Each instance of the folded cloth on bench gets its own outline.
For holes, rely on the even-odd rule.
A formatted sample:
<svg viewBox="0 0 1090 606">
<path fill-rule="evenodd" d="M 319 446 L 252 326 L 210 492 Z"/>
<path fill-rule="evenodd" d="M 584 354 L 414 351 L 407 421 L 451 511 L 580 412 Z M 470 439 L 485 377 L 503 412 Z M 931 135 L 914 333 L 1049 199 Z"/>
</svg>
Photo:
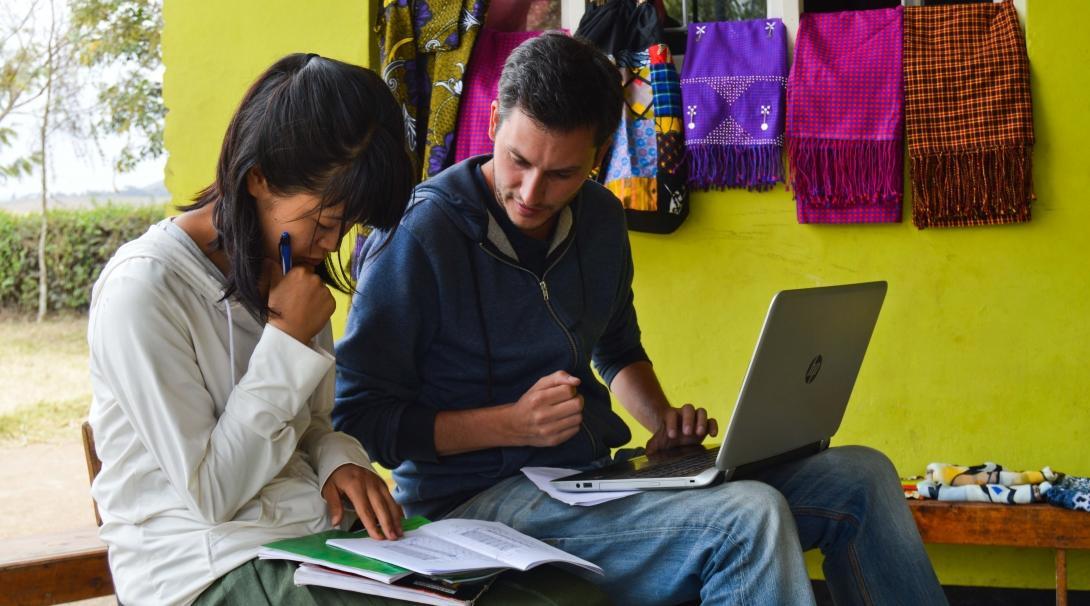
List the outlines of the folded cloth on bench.
<svg viewBox="0 0 1090 606">
<path fill-rule="evenodd" d="M 979 485 L 991 484 L 1005 486 L 1011 486 L 1033 484 L 1039 484 L 1046 481 L 1054 482 L 1061 476 L 1046 466 L 1040 471 L 1025 471 L 1019 472 L 1005 470 L 1002 465 L 991 462 L 986 462 L 979 465 L 965 466 L 943 463 L 931 463 L 926 468 L 926 480 L 937 484 L 950 486 Z"/>
<path fill-rule="evenodd" d="M 1090 512 L 1090 478 L 1073 476 L 1066 476 L 1058 481 L 1047 493 L 1046 498 L 1050 504 L 1070 509 Z"/>
<path fill-rule="evenodd" d="M 973 484 L 957 486 L 944 485 L 928 481 L 922 481 L 917 486 L 920 496 L 926 499 L 934 499 L 942 501 L 985 502 L 1008 504 L 1025 504 L 1042 501 L 1053 486 L 1048 481 L 1038 484 L 1026 484 L 1014 486 L 1005 486 L 994 484 L 987 484 L 981 485 Z"/>
</svg>

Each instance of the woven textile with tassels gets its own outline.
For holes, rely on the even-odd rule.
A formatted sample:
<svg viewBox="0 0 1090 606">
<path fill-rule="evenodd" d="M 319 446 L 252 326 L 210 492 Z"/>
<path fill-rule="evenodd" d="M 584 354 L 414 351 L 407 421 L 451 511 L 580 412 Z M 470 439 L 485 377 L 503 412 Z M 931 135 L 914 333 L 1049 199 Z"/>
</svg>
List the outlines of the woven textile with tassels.
<svg viewBox="0 0 1090 606">
<path fill-rule="evenodd" d="M 1001 3 L 914 7 L 905 8 L 905 58 L 906 130 L 912 175 L 913 219 L 917 227 L 999 224 L 1029 221 L 1032 198 L 1031 156 L 1034 139 L 1027 50 L 1013 2 L 1008 0 Z"/>
</svg>

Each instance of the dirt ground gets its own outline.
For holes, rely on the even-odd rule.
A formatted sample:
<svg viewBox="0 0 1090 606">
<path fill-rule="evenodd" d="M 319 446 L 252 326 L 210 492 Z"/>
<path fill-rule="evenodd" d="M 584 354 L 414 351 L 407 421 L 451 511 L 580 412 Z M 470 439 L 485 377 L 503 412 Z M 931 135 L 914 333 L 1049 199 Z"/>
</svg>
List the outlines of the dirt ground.
<svg viewBox="0 0 1090 606">
<path fill-rule="evenodd" d="M 86 466 L 81 442 L 73 441 L 68 443 L 0 447 L 0 459 L 5 463 L 0 468 L 0 539 L 63 531 L 94 526 L 95 522 Z"/>
<path fill-rule="evenodd" d="M 94 525 L 87 472 L 79 428 L 90 402 L 85 315 L 51 317 L 41 324 L 25 318 L 0 317 L 0 414 L 10 418 L 27 419 L 36 426 L 0 441 L 0 513 L 0 539 L 61 531 Z M 63 401 L 79 404 L 46 414 L 36 412 Z"/>
<path fill-rule="evenodd" d="M 86 315 L 68 315 L 50 318 L 41 324 L 8 315 L 0 317 L 0 416 L 27 420 L 32 426 L 27 432 L 0 438 L 0 522 L 0 549 L 5 539 L 63 532 L 95 527 L 93 505 L 89 493 L 89 482 L 79 427 L 90 404 L 90 389 L 87 366 Z M 76 602 L 80 606 L 115 606 L 117 600 L 113 596 Z"/>
</svg>

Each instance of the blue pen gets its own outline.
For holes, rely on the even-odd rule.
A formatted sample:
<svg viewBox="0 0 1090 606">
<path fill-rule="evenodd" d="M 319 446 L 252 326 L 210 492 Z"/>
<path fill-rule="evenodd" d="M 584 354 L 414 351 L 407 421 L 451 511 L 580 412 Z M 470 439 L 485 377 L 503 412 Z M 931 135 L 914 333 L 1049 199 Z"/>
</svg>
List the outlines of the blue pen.
<svg viewBox="0 0 1090 606">
<path fill-rule="evenodd" d="M 292 269 L 292 252 L 291 250 L 290 235 L 287 231 L 283 231 L 280 237 L 279 244 L 279 249 L 281 260 L 283 274 L 287 274 Z"/>
</svg>

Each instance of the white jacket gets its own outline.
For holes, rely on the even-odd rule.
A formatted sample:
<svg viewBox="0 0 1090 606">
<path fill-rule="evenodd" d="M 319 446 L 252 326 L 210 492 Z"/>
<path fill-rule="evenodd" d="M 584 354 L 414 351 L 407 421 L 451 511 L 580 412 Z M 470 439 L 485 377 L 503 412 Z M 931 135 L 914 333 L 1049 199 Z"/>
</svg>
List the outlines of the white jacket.
<svg viewBox="0 0 1090 606">
<path fill-rule="evenodd" d="M 254 557 L 261 543 L 327 530 L 331 521 L 319 490 L 333 470 L 347 462 L 370 468 L 367 456 L 356 439 L 332 430 L 330 416 L 334 395 L 334 359 L 329 325 L 310 348 L 274 327 L 260 322 L 236 302 L 222 302 L 223 276 L 182 229 L 167 219 L 150 228 L 143 236 L 121 247 L 104 269 L 93 290 L 88 332 L 93 400 L 89 417 L 102 467 L 90 490 L 104 520 L 99 535 L 106 542 L 118 600 L 126 604 L 188 604 L 219 577 Z"/>
</svg>

